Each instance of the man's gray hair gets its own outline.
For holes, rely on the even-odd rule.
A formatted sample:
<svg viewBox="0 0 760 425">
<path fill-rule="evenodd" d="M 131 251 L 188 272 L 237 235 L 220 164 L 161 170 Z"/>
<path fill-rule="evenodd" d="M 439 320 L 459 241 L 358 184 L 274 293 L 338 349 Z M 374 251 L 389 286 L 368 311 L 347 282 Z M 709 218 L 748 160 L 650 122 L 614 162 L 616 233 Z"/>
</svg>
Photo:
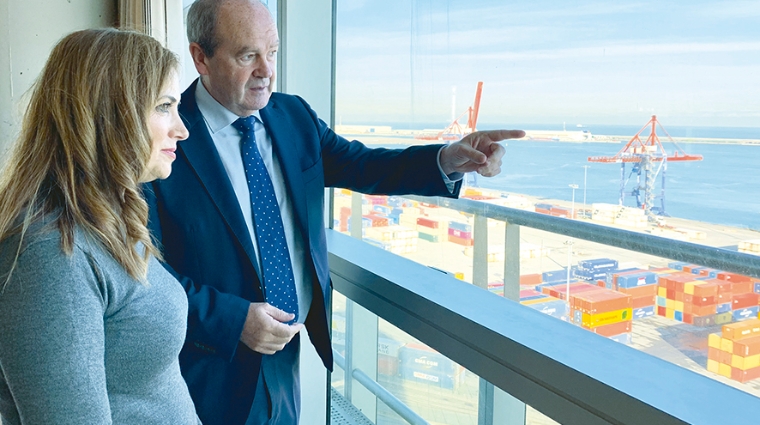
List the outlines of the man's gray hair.
<svg viewBox="0 0 760 425">
<path fill-rule="evenodd" d="M 216 29 L 216 23 L 220 7 L 224 0 L 196 0 L 191 6 L 187 15 L 187 35 L 189 43 L 197 43 L 207 57 L 213 57 L 218 44 L 215 33 Z"/>
<path fill-rule="evenodd" d="M 222 4 L 229 0 L 196 0 L 191 6 L 187 15 L 187 35 L 189 43 L 197 43 L 207 57 L 213 57 L 215 51 L 219 44 L 219 41 L 216 36 L 216 26 L 219 10 Z M 266 6 L 267 2 L 259 0 L 254 0 Z"/>
</svg>

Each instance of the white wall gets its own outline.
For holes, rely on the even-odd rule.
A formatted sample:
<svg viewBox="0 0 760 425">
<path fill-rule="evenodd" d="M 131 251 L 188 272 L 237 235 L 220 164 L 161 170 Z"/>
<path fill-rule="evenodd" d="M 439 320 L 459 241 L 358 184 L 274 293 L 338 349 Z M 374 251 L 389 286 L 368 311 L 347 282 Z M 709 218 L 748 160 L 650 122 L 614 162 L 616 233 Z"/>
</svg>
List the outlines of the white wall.
<svg viewBox="0 0 760 425">
<path fill-rule="evenodd" d="M 34 82 L 45 63 L 50 51 L 60 38 L 73 31 L 88 28 L 113 26 L 117 19 L 116 12 L 116 0 L 107 1 L 99 0 L 71 0 L 61 1 L 39 0 L 0 0 L 0 158 L 4 156 L 9 144 L 18 135 L 20 119 L 23 113 L 25 95 Z"/>
</svg>

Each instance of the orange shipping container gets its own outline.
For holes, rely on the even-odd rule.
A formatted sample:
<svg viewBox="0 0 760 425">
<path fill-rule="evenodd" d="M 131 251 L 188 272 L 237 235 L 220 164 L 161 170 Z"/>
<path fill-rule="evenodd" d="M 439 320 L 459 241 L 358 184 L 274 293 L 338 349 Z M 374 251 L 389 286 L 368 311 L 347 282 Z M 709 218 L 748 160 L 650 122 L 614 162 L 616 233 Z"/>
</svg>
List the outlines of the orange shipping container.
<svg viewBox="0 0 760 425">
<path fill-rule="evenodd" d="M 760 335 L 755 337 L 751 337 L 740 340 L 733 343 L 733 354 L 745 357 L 760 354 Z"/>
<path fill-rule="evenodd" d="M 739 322 L 727 324 L 722 326 L 722 334 L 724 338 L 734 341 L 737 341 L 746 338 L 760 336 L 760 320 L 756 319 L 752 319 Z"/>
<path fill-rule="evenodd" d="M 684 308 L 683 313 L 690 314 L 696 316 L 705 316 L 712 315 L 716 314 L 716 305 L 698 306 L 691 304 L 684 304 Z"/>
<path fill-rule="evenodd" d="M 704 281 L 693 281 L 685 283 L 684 292 L 688 294 L 700 297 L 706 297 L 713 296 L 717 295 L 717 291 L 718 287 L 715 283 L 711 283 L 708 279 Z"/>
<path fill-rule="evenodd" d="M 741 281 L 731 282 L 731 291 L 734 295 L 741 294 L 749 293 L 753 293 L 754 288 L 754 284 L 750 279 L 745 281 Z"/>
<path fill-rule="evenodd" d="M 649 285 L 644 285 L 636 287 L 628 288 L 619 288 L 618 291 L 619 292 L 628 294 L 635 298 L 649 295 L 653 296 L 657 295 L 658 285 L 651 284 Z"/>
<path fill-rule="evenodd" d="M 529 285 L 540 284 L 542 281 L 542 275 L 540 274 L 526 274 L 520 276 L 519 284 L 522 285 Z"/>
<path fill-rule="evenodd" d="M 634 309 L 651 306 L 655 305 L 656 301 L 656 297 L 652 295 L 646 295 L 644 296 L 632 297 L 631 304 L 631 308 Z"/>
<path fill-rule="evenodd" d="M 587 329 L 602 336 L 609 337 L 625 333 L 631 332 L 632 322 L 629 320 L 616 323 L 594 327 L 596 328 Z"/>
<path fill-rule="evenodd" d="M 474 244 L 474 240 L 472 239 L 463 238 L 451 235 L 448 235 L 448 241 L 459 245 L 468 246 L 473 246 Z"/>
<path fill-rule="evenodd" d="M 586 313 L 593 314 L 610 311 L 632 308 L 632 298 L 629 294 L 624 294 L 600 288 L 599 290 L 585 292 L 572 297 L 571 306 Z"/>
</svg>

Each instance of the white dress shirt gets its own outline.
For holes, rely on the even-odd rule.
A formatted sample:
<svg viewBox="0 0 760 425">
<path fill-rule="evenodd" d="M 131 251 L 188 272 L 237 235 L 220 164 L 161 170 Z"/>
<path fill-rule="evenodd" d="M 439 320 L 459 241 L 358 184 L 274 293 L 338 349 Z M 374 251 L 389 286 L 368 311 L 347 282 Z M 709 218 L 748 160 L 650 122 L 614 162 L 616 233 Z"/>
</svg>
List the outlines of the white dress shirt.
<svg viewBox="0 0 760 425">
<path fill-rule="evenodd" d="M 251 238 L 258 261 L 258 270 L 262 270 L 260 257 L 251 210 L 250 194 L 241 154 L 241 134 L 231 125 L 239 117 L 218 103 L 208 92 L 200 81 L 196 86 L 196 101 L 235 193 Z M 293 270 L 299 307 L 298 322 L 304 323 L 313 298 L 312 290 L 313 284 L 303 260 L 306 256 L 303 236 L 296 228 L 293 204 L 285 184 L 283 175 L 278 158 L 273 154 L 272 141 L 263 124 L 259 112 L 256 110 L 254 129 L 256 144 L 271 178 L 282 218 L 286 240 Z"/>
</svg>

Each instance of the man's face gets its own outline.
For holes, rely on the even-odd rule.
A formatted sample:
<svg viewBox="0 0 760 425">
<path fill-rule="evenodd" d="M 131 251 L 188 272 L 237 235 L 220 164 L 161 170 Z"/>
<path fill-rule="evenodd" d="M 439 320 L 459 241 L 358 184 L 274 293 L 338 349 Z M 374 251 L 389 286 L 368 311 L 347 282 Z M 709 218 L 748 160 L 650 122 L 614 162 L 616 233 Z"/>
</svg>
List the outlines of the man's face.
<svg viewBox="0 0 760 425">
<path fill-rule="evenodd" d="M 216 26 L 218 45 L 213 57 L 193 53 L 197 68 L 208 91 L 218 102 L 237 115 L 243 117 L 248 116 L 267 105 L 275 84 L 276 58 L 279 41 L 276 25 L 266 7 L 258 1 L 234 0 L 223 4 L 220 9 Z"/>
</svg>

